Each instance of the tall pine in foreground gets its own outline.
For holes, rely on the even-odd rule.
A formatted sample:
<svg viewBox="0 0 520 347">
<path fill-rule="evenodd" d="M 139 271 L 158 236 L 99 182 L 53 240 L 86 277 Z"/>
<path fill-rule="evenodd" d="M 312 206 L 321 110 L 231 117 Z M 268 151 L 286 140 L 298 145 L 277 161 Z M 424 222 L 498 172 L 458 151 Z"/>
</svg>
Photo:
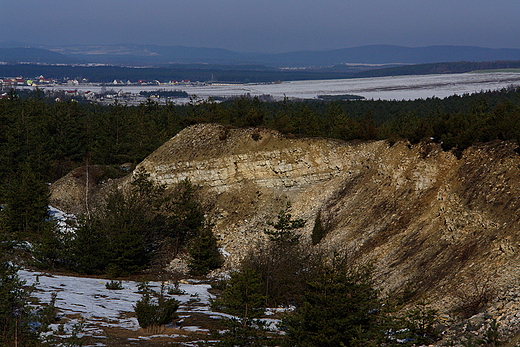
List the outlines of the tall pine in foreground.
<svg viewBox="0 0 520 347">
<path fill-rule="evenodd" d="M 38 179 L 37 174 L 29 163 L 24 163 L 16 176 L 11 178 L 7 187 L 5 195 L 5 208 L 2 212 L 3 217 L 8 231 L 19 239 L 37 237 L 46 228 L 52 223 L 49 221 L 48 206 L 49 192 L 48 187 L 45 183 Z"/>
<path fill-rule="evenodd" d="M 10 261 L 11 245 L 4 237 L 5 234 L 0 233 L 0 346 L 38 346 L 39 344 L 37 333 L 29 328 L 29 323 L 35 320 L 32 309 L 29 305 L 29 300 L 30 290 L 25 285 L 25 281 L 20 279 L 17 272 L 18 268 Z M 0 225 L 0 232 L 3 231 L 2 225 Z"/>
<path fill-rule="evenodd" d="M 347 272 L 346 267 L 334 265 L 324 265 L 320 275 L 307 283 L 303 303 L 293 313 L 286 316 L 283 321 L 287 336 L 287 346 L 314 347 L 361 346 L 370 341 L 373 345 L 383 337 L 378 325 L 380 313 L 380 303 L 378 299 L 377 292 L 370 283 L 370 273 L 364 270 Z"/>
<path fill-rule="evenodd" d="M 221 331 L 213 333 L 213 337 L 219 341 L 214 345 L 220 347 L 251 346 L 260 347 L 277 345 L 276 336 L 267 328 L 266 323 L 257 318 L 264 314 L 265 296 L 263 293 L 260 275 L 253 270 L 245 268 L 239 271 L 233 272 L 227 284 L 221 297 L 213 302 L 214 307 L 232 315 L 236 316 L 236 318 L 223 319 Z"/>
</svg>

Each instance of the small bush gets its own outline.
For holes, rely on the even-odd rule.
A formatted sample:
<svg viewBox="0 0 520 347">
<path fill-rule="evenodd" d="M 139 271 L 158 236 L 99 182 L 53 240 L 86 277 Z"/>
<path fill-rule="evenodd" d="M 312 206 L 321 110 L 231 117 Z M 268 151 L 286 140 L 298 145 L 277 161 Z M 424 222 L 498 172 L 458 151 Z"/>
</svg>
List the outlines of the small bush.
<svg viewBox="0 0 520 347">
<path fill-rule="evenodd" d="M 458 305 L 454 308 L 453 312 L 457 315 L 464 319 L 466 319 L 481 312 L 497 295 L 497 289 L 493 281 L 495 276 L 484 277 L 480 274 L 476 272 L 472 272 L 468 276 L 466 281 L 467 285 L 462 285 L 457 287 L 452 294 L 458 301 Z"/>
<path fill-rule="evenodd" d="M 179 288 L 179 283 L 177 282 L 175 282 L 173 286 L 169 286 L 168 289 L 167 293 L 170 295 L 185 295 L 186 293 L 185 291 Z"/>
<path fill-rule="evenodd" d="M 123 288 L 122 281 L 117 281 L 111 280 L 111 281 L 106 283 L 105 285 L 106 289 L 113 290 L 122 290 Z"/>
<path fill-rule="evenodd" d="M 54 323 L 57 319 L 58 310 L 56 306 L 57 292 L 53 292 L 51 295 L 51 299 L 48 305 L 40 309 L 39 312 L 41 326 L 40 329 L 44 330 L 42 331 L 46 331 L 49 329 L 49 325 Z"/>
<path fill-rule="evenodd" d="M 144 281 L 142 282 L 141 282 L 136 285 L 138 290 L 138 293 L 142 294 L 145 293 L 150 290 L 149 286 L 149 282 L 148 281 Z"/>
<path fill-rule="evenodd" d="M 439 322 L 438 311 L 430 307 L 429 303 L 421 299 L 412 310 L 408 312 L 405 318 L 405 323 L 408 329 L 415 341 L 421 344 L 432 344 L 440 338 L 440 332 L 436 327 Z"/>
<path fill-rule="evenodd" d="M 140 300 L 138 300 L 134 308 L 139 324 L 142 328 L 154 331 L 160 326 L 173 322 L 177 317 L 176 312 L 179 306 L 179 302 L 172 298 L 166 298 L 164 295 L 164 286 L 161 287 L 161 292 L 158 294 L 145 285 L 142 291 L 142 296 Z"/>
</svg>

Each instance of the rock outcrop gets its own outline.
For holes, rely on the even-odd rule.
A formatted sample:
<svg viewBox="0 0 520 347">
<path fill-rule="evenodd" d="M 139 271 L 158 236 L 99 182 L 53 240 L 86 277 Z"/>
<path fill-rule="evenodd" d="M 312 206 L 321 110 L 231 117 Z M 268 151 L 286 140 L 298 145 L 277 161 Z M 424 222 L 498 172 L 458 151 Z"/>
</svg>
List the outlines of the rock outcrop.
<svg viewBox="0 0 520 347">
<path fill-rule="evenodd" d="M 402 142 L 391 144 L 386 141 L 348 143 L 329 139 L 307 138 L 289 138 L 269 129 L 235 129 L 213 124 L 202 124 L 186 128 L 140 163 L 136 169 L 145 169 L 156 182 L 172 186 L 186 179 L 201 187 L 201 194 L 223 248 L 230 254 L 229 263 L 235 262 L 264 235 L 265 222 L 275 219 L 277 212 L 290 200 L 293 216 L 308 220 L 304 233 L 304 242 L 309 242 L 314 219 L 320 212 L 327 234 L 317 247 L 347 253 L 354 263 L 373 264 L 376 283 L 384 291 L 396 291 L 410 283 L 427 293 L 441 311 L 448 312 L 467 301 L 478 300 L 479 292 L 489 294 L 486 300 L 503 303 L 493 306 L 495 318 L 509 322 L 508 330 L 520 329 L 520 322 L 511 318 L 511 312 L 500 308 L 506 305 L 500 298 L 511 296 L 518 286 L 517 272 L 520 268 L 520 159 L 515 142 L 495 142 L 472 146 L 459 156 L 443 151 L 438 143 L 428 142 L 412 145 Z"/>
</svg>

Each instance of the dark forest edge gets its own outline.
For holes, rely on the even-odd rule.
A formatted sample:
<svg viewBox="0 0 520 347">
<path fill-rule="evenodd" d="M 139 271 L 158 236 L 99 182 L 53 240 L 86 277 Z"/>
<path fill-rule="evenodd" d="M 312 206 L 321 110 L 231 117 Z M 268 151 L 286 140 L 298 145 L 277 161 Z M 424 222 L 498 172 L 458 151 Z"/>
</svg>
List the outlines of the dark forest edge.
<svg viewBox="0 0 520 347">
<path fill-rule="evenodd" d="M 160 67 L 143 67 L 139 68 L 119 66 L 44 65 L 40 64 L 10 64 L 0 65 L 0 77 L 11 77 L 22 76 L 26 78 L 35 78 L 42 75 L 48 78 L 65 81 L 71 79 L 81 80 L 85 79 L 93 83 L 110 83 L 115 80 L 129 80 L 134 82 L 140 80 L 168 82 L 189 80 L 202 82 L 215 81 L 242 83 L 268 83 L 280 81 L 335 79 L 415 75 L 461 73 L 484 70 L 520 69 L 520 61 L 498 61 L 476 62 L 461 61 L 459 62 L 449 62 L 407 65 L 381 68 L 361 64 L 353 66 L 343 64 L 325 67 L 310 67 L 294 69 L 283 69 L 259 65 L 177 64 L 173 64 Z"/>
</svg>

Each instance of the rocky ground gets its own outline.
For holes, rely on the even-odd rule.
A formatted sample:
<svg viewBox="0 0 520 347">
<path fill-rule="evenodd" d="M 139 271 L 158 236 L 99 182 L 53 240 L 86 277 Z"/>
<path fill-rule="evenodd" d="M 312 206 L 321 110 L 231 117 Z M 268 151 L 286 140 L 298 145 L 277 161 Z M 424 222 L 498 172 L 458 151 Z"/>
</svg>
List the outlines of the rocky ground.
<svg viewBox="0 0 520 347">
<path fill-rule="evenodd" d="M 520 294 L 517 275 L 520 265 L 518 253 L 520 249 L 520 158 L 517 144 L 509 142 L 495 142 L 476 145 L 462 152 L 444 152 L 436 142 L 425 142 L 413 145 L 404 142 L 390 143 L 386 141 L 348 143 L 329 139 L 289 138 L 269 129 L 236 129 L 213 124 L 202 124 L 187 128 L 166 143 L 137 166 L 146 170 L 154 180 L 171 187 L 185 179 L 200 187 L 199 191 L 222 246 L 229 254 L 227 266 L 233 266 L 256 242 L 264 237 L 263 230 L 268 220 L 274 220 L 287 201 L 291 201 L 293 216 L 307 220 L 303 240 L 309 242 L 314 219 L 320 213 L 327 235 L 315 248 L 346 253 L 355 264 L 373 264 L 375 281 L 383 292 L 396 292 L 410 285 L 425 296 L 441 312 L 444 323 L 453 327 L 454 333 L 461 334 L 487 331 L 490 323 L 496 318 L 501 334 L 514 339 L 520 328 L 517 312 Z M 66 177 L 52 185 L 53 204 L 66 209 L 71 205 L 86 206 L 85 193 L 94 186 L 85 187 L 85 174 Z M 127 178 L 112 183 L 124 186 Z M 97 191 L 103 190 L 103 182 L 98 182 Z M 71 190 L 79 193 L 65 196 Z"/>
</svg>

